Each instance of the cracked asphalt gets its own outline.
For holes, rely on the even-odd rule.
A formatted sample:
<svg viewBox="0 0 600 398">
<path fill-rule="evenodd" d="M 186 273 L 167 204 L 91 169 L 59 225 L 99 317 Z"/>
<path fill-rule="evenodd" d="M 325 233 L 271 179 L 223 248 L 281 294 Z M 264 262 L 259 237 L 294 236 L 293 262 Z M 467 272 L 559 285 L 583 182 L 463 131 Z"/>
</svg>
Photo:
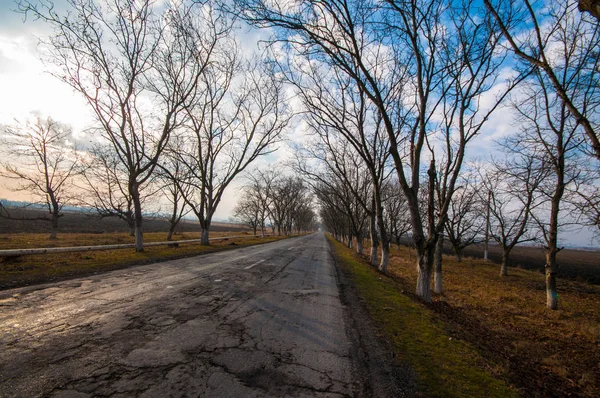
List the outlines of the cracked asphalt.
<svg viewBox="0 0 600 398">
<path fill-rule="evenodd" d="M 361 351 L 349 330 L 348 310 L 340 299 L 338 276 L 324 235 L 320 233 L 256 246 L 125 269 L 85 278 L 0 292 L 0 397 L 301 397 L 353 397 L 374 395 L 366 375 L 369 371 L 355 353 Z"/>
</svg>

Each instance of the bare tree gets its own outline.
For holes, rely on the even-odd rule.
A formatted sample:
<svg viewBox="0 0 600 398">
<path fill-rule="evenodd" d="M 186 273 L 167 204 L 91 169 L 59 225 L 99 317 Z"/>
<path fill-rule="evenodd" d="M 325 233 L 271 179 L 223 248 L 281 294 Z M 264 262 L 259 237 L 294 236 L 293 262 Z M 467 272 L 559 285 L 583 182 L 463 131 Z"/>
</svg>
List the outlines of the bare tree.
<svg viewBox="0 0 600 398">
<path fill-rule="evenodd" d="M 594 15 L 598 5 L 596 1 L 560 0 L 551 2 L 540 8 L 535 1 L 525 0 L 483 0 L 486 6 L 496 21 L 514 54 L 528 67 L 537 69 L 547 81 L 547 89 L 560 98 L 569 112 L 568 116 L 581 126 L 581 130 L 585 135 L 593 156 L 600 160 L 600 142 L 598 132 L 598 108 L 600 104 L 599 65 L 598 48 L 600 48 L 600 26 L 597 20 L 589 21 L 587 15 L 571 12 L 578 6 Z"/>
<path fill-rule="evenodd" d="M 442 228 L 463 160 L 466 146 L 476 135 L 495 107 L 483 109 L 477 106 L 479 97 L 499 75 L 498 36 L 493 21 L 472 2 L 450 3 L 439 1 L 388 1 L 383 4 L 373 1 L 309 1 L 290 4 L 286 2 L 251 0 L 237 0 L 244 17 L 258 26 L 279 28 L 279 39 L 287 42 L 294 53 L 309 59 L 314 55 L 325 65 L 340 70 L 356 83 L 375 107 L 381 118 L 381 125 L 387 135 L 390 151 L 401 188 L 407 199 L 411 215 L 412 233 L 417 251 L 417 295 L 426 301 L 431 301 L 430 288 L 434 250 L 438 235 Z M 460 94 L 453 97 L 461 102 L 459 116 L 464 123 L 454 134 L 443 138 L 454 144 L 452 151 L 446 154 L 451 170 L 447 178 L 443 203 L 438 209 L 436 218 L 433 183 L 438 175 L 433 161 L 430 165 L 427 179 L 432 180 L 426 220 L 422 218 L 420 212 L 420 176 L 423 169 L 421 162 L 427 135 L 434 130 L 434 119 L 441 97 L 454 86 Z M 447 17 L 466 15 L 455 24 L 445 25 Z M 452 67 L 458 62 L 463 73 Z"/>
<path fill-rule="evenodd" d="M 480 243 L 485 226 L 484 212 L 482 202 L 477 194 L 478 187 L 472 176 L 466 176 L 462 175 L 460 179 L 460 185 L 453 196 L 445 227 L 446 235 L 453 248 L 457 262 L 462 261 L 463 253 L 464 249 L 473 244 Z"/>
<path fill-rule="evenodd" d="M 377 252 L 379 244 L 376 223 L 376 215 L 371 174 L 366 167 L 362 158 L 346 140 L 340 138 L 335 131 L 328 133 L 326 126 L 313 127 L 314 139 L 310 141 L 301 147 L 295 148 L 297 157 L 296 169 L 311 185 L 318 199 L 322 206 L 331 207 L 337 209 L 327 214 L 339 212 L 343 213 L 347 233 L 342 234 L 347 238 L 348 247 L 351 247 L 353 237 L 357 240 L 357 251 L 362 254 L 363 248 L 363 238 L 365 227 L 365 218 L 369 219 L 371 247 L 370 263 L 375 267 L 379 266 Z M 340 224 L 330 223 L 326 226 L 338 228 Z"/>
<path fill-rule="evenodd" d="M 115 217 L 124 221 L 129 229 L 130 236 L 135 236 L 135 212 L 133 198 L 128 188 L 127 170 L 121 162 L 111 146 L 96 144 L 81 158 L 79 169 L 80 178 L 77 183 L 78 195 L 77 203 L 81 206 L 92 209 L 95 215 L 100 218 Z M 154 190 L 150 181 L 140 191 L 140 202 L 143 208 L 153 198 Z"/>
<path fill-rule="evenodd" d="M 306 200 L 305 195 L 307 191 L 306 187 L 302 179 L 297 176 L 283 176 L 272 182 L 270 216 L 277 230 L 278 235 L 288 235 L 292 233 L 292 228 L 296 209 Z"/>
<path fill-rule="evenodd" d="M 381 271 L 387 272 L 389 260 L 389 232 L 384 219 L 383 196 L 384 185 L 390 173 L 389 160 L 389 140 L 381 125 L 382 120 L 374 106 L 369 101 L 363 89 L 341 71 L 334 69 L 326 73 L 319 68 L 312 68 L 308 66 L 303 66 L 301 72 L 289 78 L 295 85 L 305 106 L 308 125 L 319 139 L 326 154 L 321 160 L 329 163 L 332 169 L 345 179 L 346 188 L 353 194 L 367 212 L 373 211 L 372 217 L 376 222 L 376 227 L 371 228 L 373 234 L 378 233 L 378 239 L 371 239 L 373 248 L 378 246 L 373 243 L 381 243 L 381 260 L 378 266 Z M 361 186 L 348 179 L 351 175 L 346 168 L 349 149 L 355 153 L 370 176 L 372 195 L 371 207 L 359 190 Z M 337 146 L 340 139 L 348 143 L 340 155 Z M 372 261 L 377 262 L 375 257 Z"/>
<path fill-rule="evenodd" d="M 319 205 L 319 214 L 324 227 L 331 233 L 336 240 L 341 241 L 348 230 L 348 221 L 346 217 L 348 213 L 343 209 L 341 209 L 335 201 L 334 196 L 328 194 L 328 188 L 324 186 L 324 189 L 317 189 L 315 192 L 316 198 Z"/>
<path fill-rule="evenodd" d="M 184 216 L 190 213 L 191 209 L 189 209 L 185 201 L 185 197 L 189 195 L 191 187 L 187 185 L 180 184 L 179 181 L 185 180 L 186 176 L 185 174 L 186 170 L 184 165 L 180 162 L 179 157 L 175 154 L 180 152 L 183 148 L 184 142 L 177 136 L 171 138 L 168 146 L 159 164 L 159 171 L 156 178 L 158 183 L 161 187 L 161 191 L 169 204 L 170 212 L 168 218 L 169 228 L 166 240 L 170 241 L 178 225 Z M 186 189 L 189 191 L 181 191 Z"/>
<path fill-rule="evenodd" d="M 597 186 L 598 177 L 596 177 L 596 184 L 592 183 L 578 182 L 578 186 L 576 190 L 577 194 L 576 200 L 574 202 L 574 207 L 576 211 L 574 217 L 578 220 L 578 224 L 592 228 L 596 239 L 600 238 L 600 187 Z M 595 174 L 598 174 L 597 170 Z"/>
<path fill-rule="evenodd" d="M 236 205 L 233 212 L 234 217 L 238 220 L 252 228 L 255 236 L 258 228 L 260 226 L 263 232 L 264 229 L 260 219 L 261 210 L 260 201 L 257 197 L 255 191 L 248 187 L 244 187 L 241 196 Z"/>
<path fill-rule="evenodd" d="M 234 179 L 259 157 L 271 153 L 288 123 L 290 118 L 283 96 L 283 87 L 266 64 L 254 61 L 245 64 L 238 61 L 239 53 L 235 42 L 229 40 L 221 49 L 219 60 L 212 63 L 202 77 L 202 91 L 198 93 L 193 104 L 186 108 L 187 122 L 185 127 L 186 149 L 178 154 L 180 161 L 185 165 L 187 178 L 179 183 L 193 186 L 190 196 L 186 196 L 186 201 L 198 219 L 202 229 L 202 244 L 207 245 L 212 218 L 223 196 L 225 190 Z M 243 79 L 242 83 L 234 90 L 231 85 L 234 78 Z"/>
<path fill-rule="evenodd" d="M 254 234 L 258 233 L 256 232 L 259 227 L 261 232 L 261 237 L 265 238 L 265 228 L 271 212 L 272 203 L 274 199 L 274 186 L 281 175 L 271 170 L 261 170 L 257 169 L 249 173 L 247 177 L 248 183 L 242 189 L 242 196 L 238 202 L 234 211 L 235 216 L 254 229 Z"/>
<path fill-rule="evenodd" d="M 297 234 L 315 231 L 316 229 L 316 214 L 313 208 L 313 198 L 309 195 L 307 195 L 304 202 L 300 203 L 295 209 L 292 216 L 293 220 L 294 227 Z"/>
<path fill-rule="evenodd" d="M 261 233 L 264 238 L 266 218 L 270 218 L 279 235 L 283 234 L 289 235 L 295 232 L 299 233 L 313 229 L 316 216 L 313 210 L 313 200 L 308 186 L 297 176 L 285 175 L 280 172 L 256 170 L 248 175 L 249 184 L 243 188 L 243 196 L 236 207 L 236 213 L 252 226 L 256 232 L 257 227 L 261 228 Z"/>
<path fill-rule="evenodd" d="M 384 201 L 385 213 L 390 233 L 393 237 L 395 242 L 399 246 L 403 237 L 409 233 L 411 228 L 410 218 L 408 215 L 408 211 L 407 202 L 398 184 L 397 180 L 390 180 L 384 188 Z"/>
<path fill-rule="evenodd" d="M 356 250 L 359 255 L 363 253 L 362 237 L 359 235 L 364 227 L 365 214 L 360 212 L 360 208 L 353 207 L 352 197 L 344 185 L 335 185 L 334 181 L 314 183 L 313 190 L 322 214 L 326 216 L 325 223 L 326 229 L 332 233 L 338 241 L 344 241 L 347 247 L 352 248 L 354 237 L 357 241 Z"/>
<path fill-rule="evenodd" d="M 584 143 L 577 133 L 579 126 L 577 122 L 571 118 L 567 104 L 558 96 L 549 91 L 552 87 L 546 75 L 538 70 L 535 74 L 537 81 L 531 80 L 516 101 L 515 106 L 522 127 L 518 135 L 508 138 L 508 145 L 519 155 L 534 158 L 536 163 L 548 169 L 548 176 L 539 187 L 546 200 L 547 206 L 541 206 L 531 212 L 531 216 L 540 229 L 542 237 L 545 243 L 546 261 L 545 267 L 546 281 L 547 307 L 551 309 L 558 309 L 558 297 L 556 283 L 558 267 L 556 256 L 561 249 L 558 238 L 560 224 L 560 212 L 567 189 L 579 178 L 581 171 L 576 165 L 582 153 L 581 149 Z"/>
<path fill-rule="evenodd" d="M 209 39 L 198 46 L 189 46 L 187 21 L 191 15 L 203 15 L 205 6 L 188 1 L 166 11 L 162 20 L 152 1 L 112 0 L 102 4 L 94 0 L 68 0 L 69 8 L 63 15 L 57 12 L 52 1 L 42 0 L 35 4 L 25 0 L 19 3 L 19 9 L 25 14 L 45 22 L 54 28 L 54 35 L 45 40 L 48 58 L 58 67 L 54 75 L 80 93 L 88 104 L 101 128 L 102 136 L 113 148 L 127 172 L 127 188 L 133 201 L 137 252 L 143 250 L 143 217 L 140 190 L 150 179 L 172 131 L 181 123 L 180 112 L 196 92 L 199 76 L 210 61 L 213 44 L 219 37 L 209 34 L 203 37 Z"/>
<path fill-rule="evenodd" d="M 539 187 L 548 176 L 549 168 L 540 163 L 540 156 L 525 156 L 521 154 L 501 160 L 494 160 L 492 170 L 479 170 L 483 189 L 478 190 L 480 201 L 488 201 L 484 196 L 489 195 L 488 208 L 492 221 L 490 231 L 491 236 L 498 244 L 502 251 L 501 276 L 507 276 L 510 253 L 517 244 L 536 241 L 537 237 L 531 225 L 531 212 L 542 203 Z M 510 154 L 510 148 L 506 149 Z"/>
<path fill-rule="evenodd" d="M 78 157 L 74 143 L 71 128 L 56 121 L 49 117 L 44 119 L 38 115 L 34 121 L 28 121 L 23 124 L 17 123 L 11 126 L 4 126 L 1 130 L 4 135 L 1 150 L 4 160 L 0 162 L 0 176 L 16 181 L 16 185 L 12 190 L 16 192 L 25 192 L 37 202 L 44 204 L 48 211 L 49 216 L 32 218 L 50 222 L 52 226 L 50 239 L 57 239 L 59 219 L 62 215 L 63 206 L 72 199 L 72 179 L 75 173 L 78 162 Z M 7 218 L 14 218 L 7 207 L 2 206 L 0 216 Z M 27 217 L 19 219 L 31 219 Z"/>
</svg>

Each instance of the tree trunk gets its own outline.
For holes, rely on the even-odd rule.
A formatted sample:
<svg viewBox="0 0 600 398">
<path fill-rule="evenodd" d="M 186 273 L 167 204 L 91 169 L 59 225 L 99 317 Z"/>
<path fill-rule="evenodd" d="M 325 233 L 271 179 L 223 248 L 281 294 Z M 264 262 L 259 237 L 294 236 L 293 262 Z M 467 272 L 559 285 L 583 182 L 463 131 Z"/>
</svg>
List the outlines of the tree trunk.
<svg viewBox="0 0 600 398">
<path fill-rule="evenodd" d="M 488 190 L 487 206 L 486 213 L 486 227 L 485 234 L 484 255 L 484 260 L 488 262 L 489 250 L 489 240 L 490 224 L 491 202 L 492 191 Z"/>
<path fill-rule="evenodd" d="M 57 239 L 58 227 L 58 223 L 59 217 L 57 213 L 55 212 L 53 212 L 52 217 L 51 224 L 52 222 L 52 228 L 49 240 L 55 240 Z"/>
<path fill-rule="evenodd" d="M 419 250 L 417 250 L 417 266 L 418 274 L 416 290 L 416 295 L 422 300 L 428 303 L 431 303 L 431 277 L 433 262 L 433 252 L 430 248 L 426 248 L 423 253 L 419 253 Z"/>
<path fill-rule="evenodd" d="M 209 227 L 207 227 L 203 226 L 201 230 L 201 245 L 206 246 L 210 245 L 209 240 Z"/>
<path fill-rule="evenodd" d="M 363 245 L 362 238 L 358 235 L 356 235 L 357 247 L 357 253 L 360 255 L 364 254 L 363 253 Z"/>
<path fill-rule="evenodd" d="M 374 241 L 371 242 L 370 257 L 370 263 L 373 267 L 377 267 L 378 265 L 378 252 L 377 254 L 378 248 L 378 242 Z"/>
<path fill-rule="evenodd" d="M 134 237 L 135 235 L 135 222 L 132 220 L 127 222 L 129 229 L 129 236 Z"/>
<path fill-rule="evenodd" d="M 463 255 L 463 249 L 456 249 L 455 247 L 455 253 L 456 261 L 460 263 L 461 261 L 462 263 Z"/>
<path fill-rule="evenodd" d="M 381 261 L 379 265 L 379 270 L 385 273 L 387 273 L 388 266 L 389 262 L 389 241 L 388 237 L 386 233 L 385 226 L 382 213 L 382 209 L 379 205 L 378 207 L 377 221 L 380 239 L 381 249 Z"/>
<path fill-rule="evenodd" d="M 444 239 L 444 235 L 440 234 L 437 241 L 436 246 L 434 257 L 434 292 L 437 294 L 442 294 L 443 292 L 442 264 L 442 256 Z"/>
<path fill-rule="evenodd" d="M 348 235 L 347 238 L 347 246 L 348 248 L 352 248 L 352 235 Z"/>
<path fill-rule="evenodd" d="M 173 209 L 171 217 L 169 221 L 170 225 L 167 237 L 167 241 L 171 241 L 172 239 L 173 234 L 176 228 L 179 221 L 177 216 L 178 216 L 177 194 L 173 194 L 172 201 L 173 199 Z"/>
<path fill-rule="evenodd" d="M 556 184 L 555 192 L 552 198 L 551 207 L 550 218 L 546 251 L 546 262 L 545 266 L 546 284 L 547 308 L 554 310 L 558 310 L 558 296 L 556 284 L 556 277 L 558 269 L 558 265 L 556 261 L 556 255 L 560 250 L 558 247 L 558 237 L 559 221 L 560 203 L 565 190 L 564 177 L 564 157 L 561 157 L 561 171 L 563 172 L 558 174 L 558 180 Z"/>
<path fill-rule="evenodd" d="M 144 252 L 143 241 L 143 218 L 140 198 L 139 189 L 137 182 L 135 182 L 130 184 L 130 194 L 131 194 L 134 207 L 135 238 L 136 252 Z"/>
<path fill-rule="evenodd" d="M 381 246 L 381 261 L 379 265 L 379 270 L 385 273 L 387 273 L 388 266 L 389 262 L 389 237 L 386 230 L 386 227 L 383 215 L 382 201 L 380 193 L 378 184 L 374 182 L 373 187 L 373 195 L 372 206 L 375 208 L 377 224 Z"/>
<path fill-rule="evenodd" d="M 370 219 L 370 231 L 371 245 L 370 258 L 370 262 L 372 266 L 376 267 L 378 266 L 377 253 L 377 248 L 379 244 L 375 223 L 375 214 L 371 212 Z"/>
<path fill-rule="evenodd" d="M 500 275 L 503 276 L 508 276 L 508 264 L 509 252 L 505 247 L 503 250 L 501 268 Z"/>
<path fill-rule="evenodd" d="M 427 303 L 431 303 L 431 283 L 435 248 L 437 240 L 431 240 L 437 238 L 437 231 L 435 231 L 435 200 L 434 196 L 435 188 L 435 161 L 432 159 L 427 173 L 429 178 L 428 185 L 428 206 L 427 210 L 428 224 L 428 239 L 426 242 L 422 230 L 422 224 L 417 220 L 420 220 L 419 209 L 417 201 L 411 202 L 411 198 L 407 196 L 409 203 L 409 207 L 411 214 L 411 222 L 413 225 L 413 239 L 415 243 L 416 251 L 418 278 L 417 276 L 416 296 Z"/>
<path fill-rule="evenodd" d="M 549 249 L 546 254 L 545 276 L 546 282 L 547 308 L 554 310 L 558 310 L 558 297 L 556 283 L 557 266 L 556 259 L 556 255 L 559 250 L 553 250 Z"/>
<path fill-rule="evenodd" d="M 382 241 L 381 246 L 381 261 L 379 265 L 379 270 L 384 273 L 387 273 L 388 269 L 389 259 L 389 243 L 383 243 Z"/>
</svg>

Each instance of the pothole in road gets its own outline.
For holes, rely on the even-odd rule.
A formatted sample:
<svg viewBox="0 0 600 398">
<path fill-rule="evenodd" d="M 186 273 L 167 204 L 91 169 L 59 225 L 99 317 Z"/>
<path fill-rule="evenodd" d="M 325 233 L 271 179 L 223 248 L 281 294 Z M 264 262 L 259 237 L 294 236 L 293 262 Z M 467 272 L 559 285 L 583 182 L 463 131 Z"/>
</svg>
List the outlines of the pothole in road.
<svg viewBox="0 0 600 398">
<path fill-rule="evenodd" d="M 213 362 L 218 365 L 227 369 L 228 372 L 233 373 L 237 375 L 242 374 L 250 374 L 266 368 L 272 368 L 275 363 L 275 359 L 272 355 L 262 351 L 249 351 L 238 349 L 229 349 L 213 358 Z"/>
<path fill-rule="evenodd" d="M 239 374 L 235 375 L 247 386 L 253 388 L 257 388 L 266 391 L 272 392 L 283 389 L 287 390 L 292 386 L 297 385 L 298 380 L 285 374 L 281 373 L 275 369 L 258 369 L 252 372 Z"/>
</svg>

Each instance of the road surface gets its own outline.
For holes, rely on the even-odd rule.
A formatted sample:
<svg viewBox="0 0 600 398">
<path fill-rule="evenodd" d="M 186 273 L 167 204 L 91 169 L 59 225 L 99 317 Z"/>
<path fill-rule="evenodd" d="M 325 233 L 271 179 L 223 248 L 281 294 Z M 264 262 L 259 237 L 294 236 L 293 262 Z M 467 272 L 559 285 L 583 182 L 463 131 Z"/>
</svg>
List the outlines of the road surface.
<svg viewBox="0 0 600 398">
<path fill-rule="evenodd" d="M 322 233 L 262 245 L 125 269 L 85 278 L 0 292 L 0 397 L 133 397 L 276 397 L 291 396 L 314 397 L 343 397 L 375 395 L 365 363 L 364 350 L 353 328 L 349 308 L 341 302 L 336 270 Z"/>
</svg>

